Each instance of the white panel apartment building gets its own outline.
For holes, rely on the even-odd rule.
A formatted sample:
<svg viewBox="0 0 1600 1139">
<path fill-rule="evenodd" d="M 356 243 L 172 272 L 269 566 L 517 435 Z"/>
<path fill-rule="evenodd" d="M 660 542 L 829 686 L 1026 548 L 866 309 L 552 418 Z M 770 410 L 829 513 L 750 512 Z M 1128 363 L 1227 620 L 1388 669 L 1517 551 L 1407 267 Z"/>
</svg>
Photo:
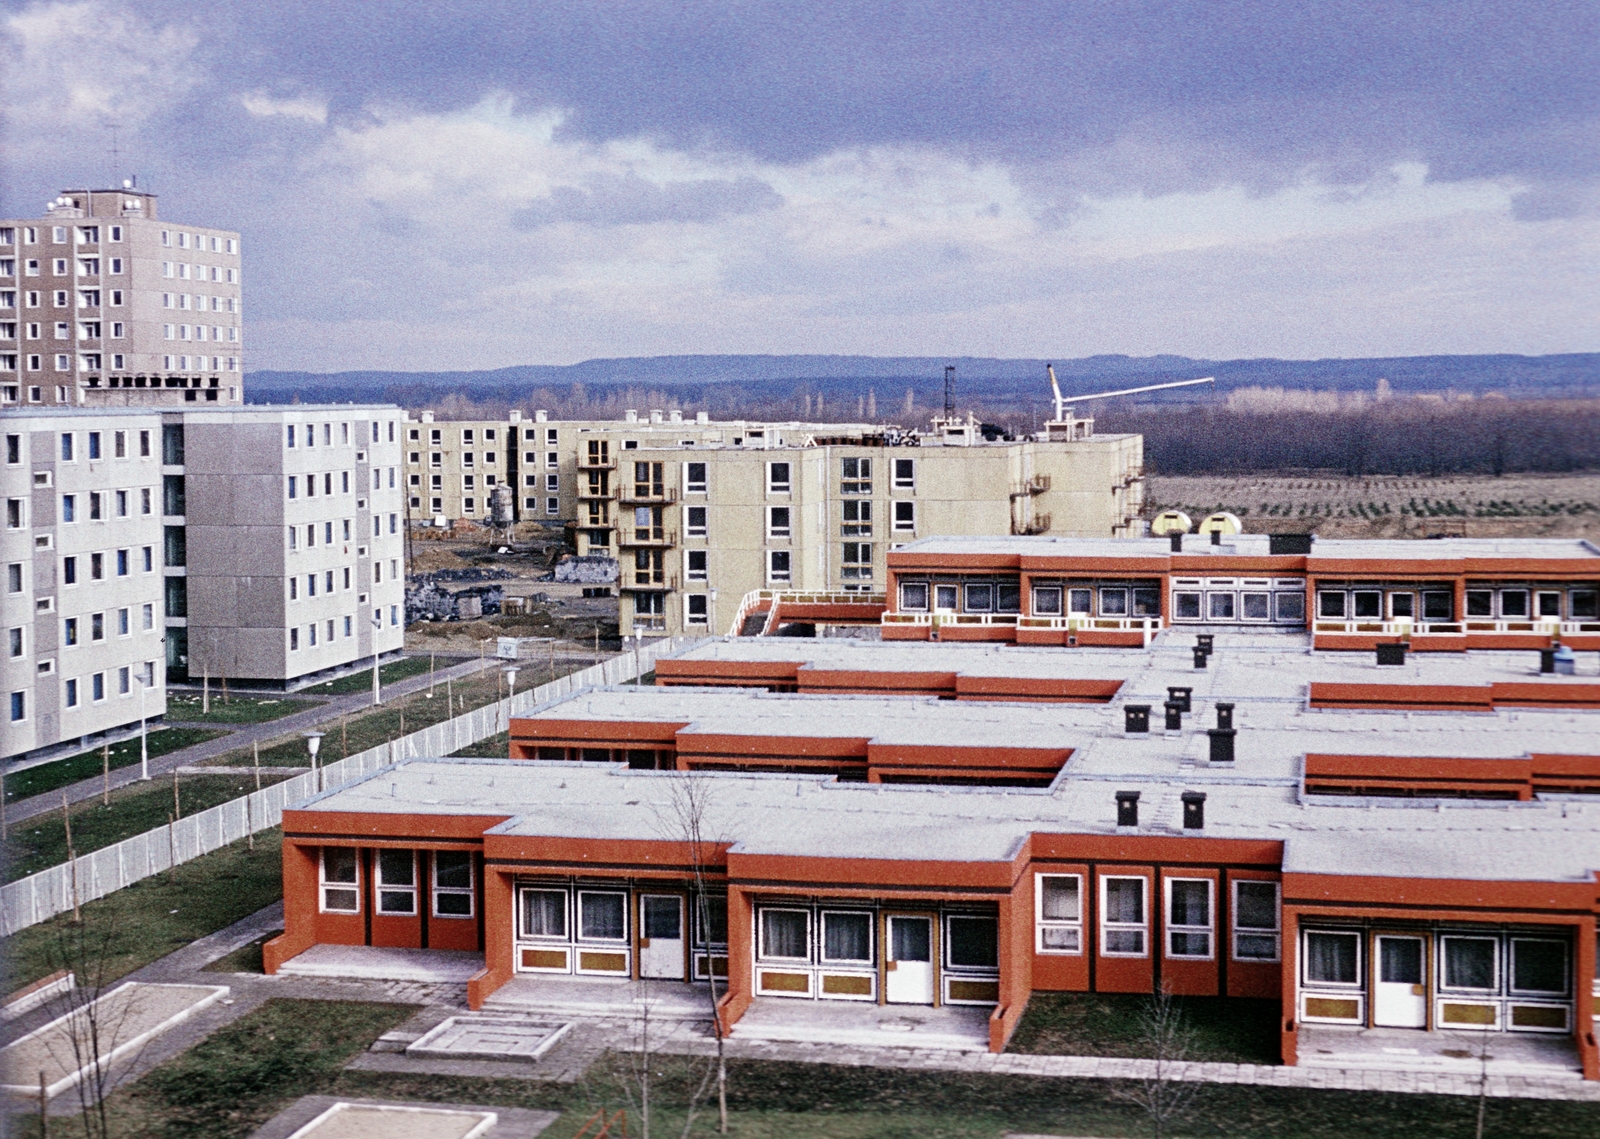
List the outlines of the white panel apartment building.
<svg viewBox="0 0 1600 1139">
<path fill-rule="evenodd" d="M 86 413 L 68 411 L 25 416 L 0 412 L 5 444 L 0 479 L 5 505 L 4 529 L 0 533 L 0 561 L 4 566 L 5 656 L 0 662 L 0 688 L 5 694 L 5 719 L 0 724 L 0 757 L 13 758 L 69 740 L 111 732 L 165 712 L 165 692 L 160 447 L 162 424 L 155 409 Z"/>
<path fill-rule="evenodd" d="M 121 190 L 68 190 L 47 204 L 43 218 L 0 220 L 0 406 L 89 406 L 240 404 L 243 398 L 242 272 L 239 233 L 159 220 L 155 195 L 127 187 Z"/>
<path fill-rule="evenodd" d="M 225 677 L 233 684 L 287 689 L 403 648 L 404 521 L 399 408 L 380 406 L 306 406 L 178 410 L 128 408 L 0 412 L 5 449 L 0 469 L 6 511 L 0 546 L 5 571 L 2 759 L 75 744 L 137 724 L 143 685 L 144 715 L 164 714 L 166 681 Z"/>
</svg>

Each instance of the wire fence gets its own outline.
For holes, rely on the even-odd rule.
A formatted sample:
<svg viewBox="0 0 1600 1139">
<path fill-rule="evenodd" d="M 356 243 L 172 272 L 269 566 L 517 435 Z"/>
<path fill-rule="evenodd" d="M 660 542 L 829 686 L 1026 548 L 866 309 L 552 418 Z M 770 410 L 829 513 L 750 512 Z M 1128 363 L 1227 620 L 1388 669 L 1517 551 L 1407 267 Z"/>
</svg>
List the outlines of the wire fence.
<svg viewBox="0 0 1600 1139">
<path fill-rule="evenodd" d="M 513 715 L 526 714 L 587 688 L 621 684 L 651 670 L 659 657 L 673 654 L 695 641 L 693 637 L 665 638 L 494 703 L 476 709 L 239 798 L 116 843 L 0 887 L 0 936 L 6 936 L 65 912 L 103 896 L 281 823 L 284 809 L 323 790 L 349 783 L 402 759 L 445 756 L 506 731 Z"/>
</svg>

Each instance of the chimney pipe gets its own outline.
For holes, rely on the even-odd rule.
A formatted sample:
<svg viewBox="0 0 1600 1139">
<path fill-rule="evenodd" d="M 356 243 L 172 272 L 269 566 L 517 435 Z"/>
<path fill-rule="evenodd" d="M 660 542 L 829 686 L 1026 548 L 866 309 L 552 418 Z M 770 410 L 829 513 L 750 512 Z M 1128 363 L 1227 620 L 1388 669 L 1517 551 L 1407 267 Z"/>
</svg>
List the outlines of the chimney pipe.
<svg viewBox="0 0 1600 1139">
<path fill-rule="evenodd" d="M 1180 711 L 1186 714 L 1191 712 L 1192 708 L 1191 700 L 1193 688 L 1188 686 L 1168 686 L 1167 691 L 1169 700 L 1177 703 L 1180 707 Z"/>
<path fill-rule="evenodd" d="M 1198 670 L 1202 670 L 1207 668 L 1208 654 L 1205 649 L 1196 645 L 1193 649 L 1193 667 Z"/>
<path fill-rule="evenodd" d="M 1197 634 L 1197 646 L 1209 655 L 1214 652 L 1214 634 Z"/>
<path fill-rule="evenodd" d="M 1125 705 L 1125 733 L 1143 733 L 1149 731 L 1149 717 L 1151 709 L 1150 705 L 1131 705 Z"/>
<path fill-rule="evenodd" d="M 1233 715 L 1235 704 L 1226 702 L 1219 702 L 1215 705 L 1217 720 L 1217 728 L 1222 729 L 1233 729 Z"/>
<path fill-rule="evenodd" d="M 1181 553 L 1183 536 L 1181 532 L 1173 532 L 1169 537 L 1170 551 L 1173 553 Z"/>
<path fill-rule="evenodd" d="M 1183 827 L 1186 831 L 1190 829 L 1199 830 L 1204 829 L 1204 806 L 1207 796 L 1204 792 L 1186 791 L 1181 794 L 1183 809 Z"/>
<path fill-rule="evenodd" d="M 1177 732 L 1182 730 L 1182 705 L 1174 700 L 1169 700 L 1164 703 L 1165 717 L 1165 730 L 1169 732 Z"/>
<path fill-rule="evenodd" d="M 1140 791 L 1116 791 L 1115 796 L 1117 807 L 1117 827 L 1137 828 L 1138 824 L 1138 803 L 1141 795 Z"/>
<path fill-rule="evenodd" d="M 1220 546 L 1221 542 L 1222 534 L 1220 530 L 1213 530 L 1210 534 L 1210 544 L 1213 546 Z"/>
<path fill-rule="evenodd" d="M 1213 764 L 1232 764 L 1235 759 L 1235 745 L 1236 729 L 1231 728 L 1207 729 L 1209 740 L 1209 762 Z"/>
</svg>

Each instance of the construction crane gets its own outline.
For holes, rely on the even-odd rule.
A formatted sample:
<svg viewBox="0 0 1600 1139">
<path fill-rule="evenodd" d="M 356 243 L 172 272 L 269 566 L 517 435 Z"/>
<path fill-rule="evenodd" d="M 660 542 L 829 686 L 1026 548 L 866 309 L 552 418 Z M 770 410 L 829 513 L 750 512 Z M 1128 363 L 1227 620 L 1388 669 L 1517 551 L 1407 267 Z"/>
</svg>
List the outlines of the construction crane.
<svg viewBox="0 0 1600 1139">
<path fill-rule="evenodd" d="M 1072 402 L 1092 400 L 1205 384 L 1214 383 L 1215 377 L 1202 378 L 1165 383 L 1071 397 Z M 1047 364 L 1047 371 L 1052 388 L 1055 407 L 1055 422 L 1067 422 L 1071 415 L 1072 409 L 1067 398 L 1063 396 L 1053 369 L 1053 364 Z"/>
</svg>

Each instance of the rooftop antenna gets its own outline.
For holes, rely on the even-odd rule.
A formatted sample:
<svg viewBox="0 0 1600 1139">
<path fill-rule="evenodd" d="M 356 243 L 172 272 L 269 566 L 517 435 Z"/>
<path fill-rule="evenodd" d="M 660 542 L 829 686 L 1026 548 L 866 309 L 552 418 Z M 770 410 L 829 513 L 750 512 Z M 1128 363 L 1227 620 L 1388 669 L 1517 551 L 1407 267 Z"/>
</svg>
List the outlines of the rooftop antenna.
<svg viewBox="0 0 1600 1139">
<path fill-rule="evenodd" d="M 955 413 L 954 396 L 954 381 L 956 369 L 954 365 L 946 365 L 944 371 L 944 415 L 947 419 L 953 417 Z"/>
</svg>

